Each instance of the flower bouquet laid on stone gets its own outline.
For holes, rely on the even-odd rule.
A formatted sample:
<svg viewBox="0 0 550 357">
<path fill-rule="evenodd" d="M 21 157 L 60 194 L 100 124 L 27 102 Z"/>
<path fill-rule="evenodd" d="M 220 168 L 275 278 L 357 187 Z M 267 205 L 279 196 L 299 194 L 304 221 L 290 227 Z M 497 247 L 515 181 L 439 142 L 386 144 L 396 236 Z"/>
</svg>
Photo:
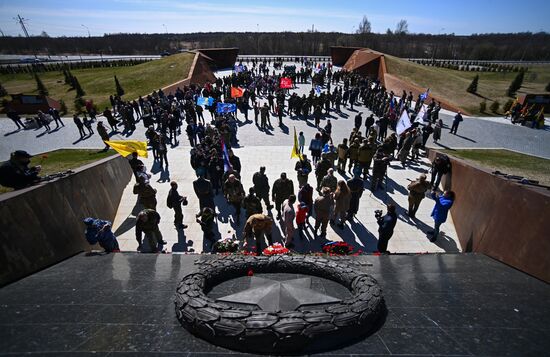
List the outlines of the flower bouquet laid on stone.
<svg viewBox="0 0 550 357">
<path fill-rule="evenodd" d="M 272 245 L 269 246 L 263 250 L 263 254 L 267 256 L 284 254 L 288 254 L 290 251 L 285 246 L 278 242 L 277 242 Z"/>
<path fill-rule="evenodd" d="M 239 242 L 233 237 L 228 237 L 220 240 L 214 243 L 213 247 L 213 251 L 216 253 L 234 253 L 238 251 L 239 247 Z"/>
<path fill-rule="evenodd" d="M 354 247 L 349 244 L 345 242 L 328 242 L 323 245 L 322 250 L 325 254 L 332 255 L 358 255 L 363 251 L 359 250 L 355 252 L 354 251 Z"/>
</svg>

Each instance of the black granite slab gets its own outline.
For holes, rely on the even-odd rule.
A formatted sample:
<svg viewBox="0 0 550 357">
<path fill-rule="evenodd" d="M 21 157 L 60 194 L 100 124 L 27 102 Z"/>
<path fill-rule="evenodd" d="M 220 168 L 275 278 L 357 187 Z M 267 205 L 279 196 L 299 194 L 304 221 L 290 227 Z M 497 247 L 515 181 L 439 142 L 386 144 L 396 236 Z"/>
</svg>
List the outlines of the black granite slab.
<svg viewBox="0 0 550 357">
<path fill-rule="evenodd" d="M 141 255 L 129 253 L 87 257 L 83 255 L 76 256 L 57 265 L 0 289 L 0 355 L 19 355 L 30 352 L 34 356 L 217 356 L 232 355 L 236 352 L 215 346 L 193 336 L 181 327 L 175 317 L 173 302 L 175 287 L 182 277 L 196 268 L 193 261 L 212 257 L 185 255 Z M 369 337 L 353 344 L 319 354 L 325 356 L 396 355 L 458 355 L 543 356 L 550 350 L 550 285 L 533 278 L 485 256 L 473 254 L 366 256 L 350 258 L 373 264 L 360 267 L 374 276 L 382 287 L 388 310 L 384 325 Z M 214 297 L 245 290 L 247 280 L 243 278 L 225 282 L 212 289 L 210 296 Z M 313 277 L 311 289 L 342 298 L 346 293 L 339 284 Z M 269 278 L 283 280 L 304 277 L 273 274 Z"/>
</svg>

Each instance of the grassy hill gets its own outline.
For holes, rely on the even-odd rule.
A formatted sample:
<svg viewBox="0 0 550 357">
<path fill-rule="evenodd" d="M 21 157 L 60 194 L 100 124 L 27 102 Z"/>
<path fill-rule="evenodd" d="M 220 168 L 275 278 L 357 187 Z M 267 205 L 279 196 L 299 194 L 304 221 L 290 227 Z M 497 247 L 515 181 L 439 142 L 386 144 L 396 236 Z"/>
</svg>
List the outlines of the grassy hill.
<svg viewBox="0 0 550 357">
<path fill-rule="evenodd" d="M 495 100 L 499 101 L 501 109 L 505 102 L 512 98 L 506 96 L 506 89 L 518 73 L 482 72 L 469 72 L 426 66 L 407 61 L 393 56 L 385 55 L 386 64 L 388 73 L 397 76 L 422 88 L 430 88 L 434 95 L 445 99 L 456 106 L 476 115 L 488 115 L 491 103 Z M 520 95 L 530 93 L 546 93 L 545 88 L 550 81 L 550 66 L 544 65 L 531 66 L 525 76 L 522 88 L 516 93 Z M 479 80 L 477 95 L 465 91 L 477 73 Z M 479 105 L 485 98 L 487 102 L 487 113 L 479 113 Z"/>
<path fill-rule="evenodd" d="M 125 92 L 124 99 L 134 99 L 141 95 L 146 95 L 153 91 L 186 78 L 194 57 L 194 53 L 181 53 L 134 66 L 75 70 L 71 71 L 78 80 L 86 94 L 83 98 L 87 100 L 91 99 L 97 105 L 99 110 L 103 110 L 105 106 L 109 105 L 109 95 L 116 93 L 114 75 L 116 75 Z M 74 110 L 75 91 L 65 84 L 62 72 L 47 72 L 38 74 L 47 89 L 51 98 L 58 100 L 64 100 L 68 108 L 70 115 Z M 37 94 L 36 83 L 31 74 L 16 74 L 14 75 L 0 75 L 0 81 L 9 93 Z"/>
</svg>

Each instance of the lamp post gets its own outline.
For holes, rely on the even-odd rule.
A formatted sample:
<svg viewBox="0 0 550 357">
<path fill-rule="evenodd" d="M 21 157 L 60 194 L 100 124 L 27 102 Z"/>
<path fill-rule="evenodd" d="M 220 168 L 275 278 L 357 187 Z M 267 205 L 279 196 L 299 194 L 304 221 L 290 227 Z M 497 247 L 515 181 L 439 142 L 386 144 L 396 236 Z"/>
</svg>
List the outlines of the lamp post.
<svg viewBox="0 0 550 357">
<path fill-rule="evenodd" d="M 88 27 L 86 25 L 82 24 L 80 25 L 85 28 L 86 28 L 88 35 L 88 37 L 91 37 L 90 31 Z"/>
</svg>

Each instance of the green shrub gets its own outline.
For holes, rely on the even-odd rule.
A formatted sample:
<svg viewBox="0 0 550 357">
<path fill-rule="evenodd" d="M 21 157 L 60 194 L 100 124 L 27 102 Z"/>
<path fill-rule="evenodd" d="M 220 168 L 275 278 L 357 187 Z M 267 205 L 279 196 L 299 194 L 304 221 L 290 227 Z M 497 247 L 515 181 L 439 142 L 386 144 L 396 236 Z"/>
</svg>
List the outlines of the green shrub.
<svg viewBox="0 0 550 357">
<path fill-rule="evenodd" d="M 490 109 L 492 113 L 497 113 L 500 105 L 501 104 L 497 101 L 495 101 L 491 104 Z"/>
<path fill-rule="evenodd" d="M 485 113 L 487 105 L 486 101 L 482 101 L 484 102 L 480 102 L 480 111 L 481 113 Z"/>
<path fill-rule="evenodd" d="M 467 92 L 471 93 L 475 93 L 477 92 L 479 77 L 479 75 L 476 75 L 473 79 L 468 88 L 467 87 Z"/>
<path fill-rule="evenodd" d="M 47 89 L 38 75 L 38 74 L 35 73 L 34 76 L 39 94 L 42 95 L 46 96 L 48 95 L 48 91 Z"/>
</svg>

